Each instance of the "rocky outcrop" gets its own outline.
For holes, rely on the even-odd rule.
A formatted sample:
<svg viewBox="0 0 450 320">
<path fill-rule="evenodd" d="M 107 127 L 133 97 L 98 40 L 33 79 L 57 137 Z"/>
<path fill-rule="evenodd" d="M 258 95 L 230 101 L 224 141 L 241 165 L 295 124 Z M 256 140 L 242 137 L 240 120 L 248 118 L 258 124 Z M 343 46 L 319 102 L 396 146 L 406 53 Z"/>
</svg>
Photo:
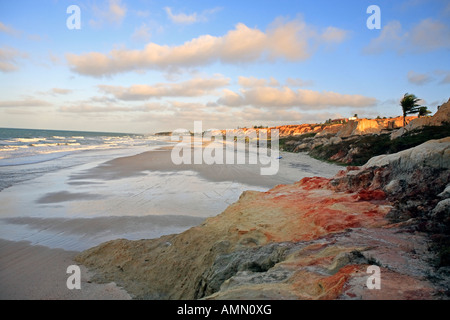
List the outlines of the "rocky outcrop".
<svg viewBox="0 0 450 320">
<path fill-rule="evenodd" d="M 346 125 L 342 124 L 333 124 L 325 127 L 324 129 L 317 133 L 316 138 L 331 135 L 335 135 Z"/>
<path fill-rule="evenodd" d="M 300 125 L 290 125 L 273 127 L 270 129 L 275 129 L 279 130 L 279 133 L 280 137 L 292 136 L 301 135 L 307 133 L 317 132 L 321 130 L 321 126 L 320 125 L 310 124 L 304 124 Z"/>
<path fill-rule="evenodd" d="M 238 201 L 216 217 L 209 218 L 200 225 L 177 235 L 164 236 L 158 239 L 134 241 L 122 240 L 111 241 L 81 253 L 76 260 L 97 272 L 97 281 L 115 281 L 136 298 L 165 299 L 436 299 L 444 297 L 449 289 L 448 276 L 443 269 L 436 270 L 430 263 L 437 255 L 429 250 L 429 238 L 420 224 L 427 220 L 439 219 L 440 228 L 448 226 L 448 213 L 449 155 L 450 139 L 438 141 L 432 141 L 398 154 L 375 158 L 362 167 L 348 167 L 332 179 L 316 177 L 304 179 L 292 185 L 280 185 L 266 192 L 245 191 Z M 382 290 L 371 290 L 367 288 L 368 266 L 377 265 L 381 270 Z M 423 216 L 414 216 L 404 210 L 420 210 L 423 205 Z M 408 202 L 417 198 L 418 204 Z M 424 205 L 421 195 L 428 200 Z"/>
<path fill-rule="evenodd" d="M 337 132 L 336 136 L 341 138 L 346 137 L 362 135 L 373 134 L 380 134 L 388 130 L 399 128 L 403 126 L 403 117 L 396 117 L 398 118 L 376 119 L 359 119 L 354 121 L 350 121 Z M 412 121 L 418 117 L 412 116 L 406 118 L 407 122 Z"/>
<path fill-rule="evenodd" d="M 397 118 L 360 119 L 348 121 L 343 123 L 321 124 L 312 124 L 286 125 L 267 128 L 262 127 L 248 128 L 241 128 L 233 130 L 233 133 L 237 135 L 245 135 L 250 131 L 254 131 L 265 130 L 270 131 L 275 129 L 278 130 L 280 138 L 293 137 L 301 136 L 307 134 L 315 134 L 316 138 L 330 137 L 330 136 L 343 138 L 348 137 L 382 133 L 388 130 L 393 130 L 403 126 L 403 117 L 395 117 Z M 212 130 L 213 134 L 219 134 L 226 135 L 228 130 Z M 416 116 L 407 117 L 407 122 L 417 118 Z"/>
<path fill-rule="evenodd" d="M 316 137 L 325 137 L 331 135 L 338 137 L 344 137 L 357 136 L 371 134 L 379 134 L 387 130 L 391 130 L 399 128 L 403 126 L 403 117 L 395 117 L 397 118 L 361 119 L 353 120 L 340 124 L 313 124 L 291 125 L 274 127 L 270 129 L 278 129 L 280 133 L 280 137 L 296 136 L 308 133 L 317 133 Z M 407 122 L 417 118 L 416 116 L 407 117 Z"/>
<path fill-rule="evenodd" d="M 395 139 L 415 129 L 422 128 L 426 126 L 435 126 L 450 125 L 450 98 L 448 101 L 439 107 L 437 112 L 431 117 L 423 117 L 414 119 L 407 124 L 404 128 L 401 128 L 391 134 L 391 139 Z"/>
<path fill-rule="evenodd" d="M 450 135 L 450 102 L 441 107 L 435 116 L 417 119 L 416 117 L 409 117 L 410 124 L 407 126 L 408 130 L 402 128 L 391 133 L 390 130 L 403 122 L 402 117 L 385 120 L 385 119 L 350 121 L 341 127 L 335 134 L 324 134 L 326 129 L 314 136 L 309 136 L 305 135 L 296 137 L 290 137 L 284 138 L 282 146 L 286 151 L 299 152 L 307 152 L 314 157 L 339 163 L 349 165 L 362 165 L 372 157 L 382 154 L 393 153 L 416 146 L 426 141 L 433 139 L 439 139 Z M 425 123 L 428 125 L 418 126 L 416 125 Z"/>
</svg>

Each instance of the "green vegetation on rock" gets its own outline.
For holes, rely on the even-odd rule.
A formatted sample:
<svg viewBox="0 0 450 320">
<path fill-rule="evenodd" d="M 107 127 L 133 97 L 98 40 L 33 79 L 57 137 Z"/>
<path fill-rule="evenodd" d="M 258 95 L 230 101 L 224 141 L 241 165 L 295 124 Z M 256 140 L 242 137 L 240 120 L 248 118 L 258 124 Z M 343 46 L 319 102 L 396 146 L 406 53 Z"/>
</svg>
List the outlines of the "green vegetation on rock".
<svg viewBox="0 0 450 320">
<path fill-rule="evenodd" d="M 450 136 L 450 124 L 447 123 L 442 126 L 428 126 L 407 132 L 397 139 L 391 140 L 390 133 L 375 135 L 367 135 L 344 138 L 339 142 L 332 144 L 319 144 L 309 151 L 309 155 L 317 159 L 334 162 L 340 164 L 359 166 L 365 164 L 372 157 L 384 154 L 391 154 L 411 148 L 433 139 L 439 139 Z M 316 134 L 314 133 L 308 133 L 308 134 L 280 139 L 280 146 L 282 150 L 292 152 L 303 142 L 311 141 Z"/>
</svg>

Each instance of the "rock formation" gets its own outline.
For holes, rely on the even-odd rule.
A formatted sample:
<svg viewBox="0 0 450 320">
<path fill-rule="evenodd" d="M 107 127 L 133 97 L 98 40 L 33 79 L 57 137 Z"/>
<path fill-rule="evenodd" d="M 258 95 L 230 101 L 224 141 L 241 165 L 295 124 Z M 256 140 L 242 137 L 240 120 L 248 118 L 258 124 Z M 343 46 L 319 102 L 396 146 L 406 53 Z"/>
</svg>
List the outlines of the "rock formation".
<svg viewBox="0 0 450 320">
<path fill-rule="evenodd" d="M 322 137 L 330 135 L 335 135 L 339 137 L 347 137 L 355 135 L 378 134 L 386 130 L 391 130 L 399 128 L 403 126 L 403 117 L 395 117 L 397 118 L 371 119 L 362 119 L 352 120 L 344 123 L 328 124 L 310 124 L 290 125 L 286 125 L 267 128 L 261 128 L 264 130 L 271 130 L 275 129 L 279 131 L 279 135 L 281 138 L 286 137 L 292 137 L 299 136 L 304 134 L 313 133 L 317 134 L 317 137 Z M 250 130 L 259 130 L 259 128 L 242 128 L 234 130 L 236 134 L 244 134 Z M 226 130 L 213 131 L 217 134 L 219 132 L 224 135 L 226 134 Z M 416 116 L 407 117 L 407 122 L 417 118 Z"/>
<path fill-rule="evenodd" d="M 221 214 L 206 220 L 200 225 L 177 235 L 164 236 L 158 239 L 134 241 L 118 240 L 107 242 L 80 254 L 76 260 L 97 272 L 97 281 L 115 281 L 136 298 L 159 299 L 436 299 L 445 298 L 449 290 L 449 276 L 445 268 L 437 269 L 429 263 L 437 258 L 436 253 L 429 250 L 430 241 L 427 232 L 431 230 L 448 230 L 450 138 L 428 142 L 404 152 L 375 158 L 362 167 L 348 167 L 332 179 L 316 177 L 304 179 L 292 185 L 280 185 L 266 192 L 247 191 Z M 381 290 L 367 288 L 369 266 L 377 265 L 381 272 Z"/>
<path fill-rule="evenodd" d="M 431 117 L 423 117 L 414 119 L 407 124 L 404 128 L 401 128 L 391 134 L 391 139 L 395 139 L 401 136 L 407 132 L 411 131 L 415 129 L 420 128 L 427 126 L 441 126 L 446 124 L 450 126 L 450 99 L 445 103 L 439 107 L 438 111 Z"/>
<path fill-rule="evenodd" d="M 328 126 L 314 136 L 305 135 L 285 137 L 282 146 L 286 151 L 301 152 L 307 152 L 314 157 L 349 165 L 362 165 L 373 156 L 400 151 L 417 145 L 431 139 L 439 139 L 450 135 L 450 100 L 441 106 L 433 117 L 407 117 L 407 126 L 403 129 L 403 117 L 387 119 L 360 119 L 356 121 L 350 121 L 345 124 Z M 395 129 L 400 127 L 400 129 L 393 131 Z"/>
</svg>

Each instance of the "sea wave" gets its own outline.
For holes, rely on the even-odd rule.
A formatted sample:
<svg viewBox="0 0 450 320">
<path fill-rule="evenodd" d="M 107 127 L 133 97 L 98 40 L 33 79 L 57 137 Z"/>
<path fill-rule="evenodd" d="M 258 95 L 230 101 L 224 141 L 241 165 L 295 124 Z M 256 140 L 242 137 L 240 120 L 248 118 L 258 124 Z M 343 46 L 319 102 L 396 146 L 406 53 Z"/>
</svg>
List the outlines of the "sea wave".
<svg viewBox="0 0 450 320">
<path fill-rule="evenodd" d="M 105 135 L 71 135 L 63 136 L 59 134 L 48 134 L 48 136 L 26 137 L 8 137 L 0 140 L 0 166 L 7 166 L 27 164 L 47 161 L 59 158 L 71 153 L 93 150 L 102 150 L 124 148 L 139 146 L 153 146 L 158 143 L 154 136 L 126 135 L 111 136 Z"/>
<path fill-rule="evenodd" d="M 12 141 L 21 142 L 29 143 L 34 142 L 44 141 L 47 139 L 45 138 L 17 138 Z"/>
</svg>

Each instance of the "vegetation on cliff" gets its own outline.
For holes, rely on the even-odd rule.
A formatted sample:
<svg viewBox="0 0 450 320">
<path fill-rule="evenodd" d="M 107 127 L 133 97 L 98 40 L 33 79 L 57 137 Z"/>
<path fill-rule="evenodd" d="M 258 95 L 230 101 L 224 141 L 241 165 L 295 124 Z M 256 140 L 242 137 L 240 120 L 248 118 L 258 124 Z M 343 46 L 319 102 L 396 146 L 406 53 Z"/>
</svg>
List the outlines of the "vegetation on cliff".
<svg viewBox="0 0 450 320">
<path fill-rule="evenodd" d="M 403 126 L 406 126 L 406 116 L 409 114 L 414 114 L 419 112 L 419 107 L 421 107 L 418 102 L 422 99 L 417 98 L 414 94 L 410 94 L 406 93 L 400 102 L 401 108 L 402 106 L 403 118 Z"/>
<path fill-rule="evenodd" d="M 390 134 L 371 135 L 367 135 L 349 139 L 342 139 L 342 142 L 331 144 L 317 146 L 308 153 L 312 156 L 319 159 L 336 162 L 342 164 L 359 166 L 364 164 L 372 157 L 384 154 L 390 154 L 405 150 L 419 145 L 429 140 L 435 139 L 439 139 L 450 136 L 450 123 L 443 126 L 429 126 L 416 129 L 406 133 L 400 137 L 393 140 L 390 139 Z M 289 152 L 289 147 L 285 149 Z"/>
</svg>

